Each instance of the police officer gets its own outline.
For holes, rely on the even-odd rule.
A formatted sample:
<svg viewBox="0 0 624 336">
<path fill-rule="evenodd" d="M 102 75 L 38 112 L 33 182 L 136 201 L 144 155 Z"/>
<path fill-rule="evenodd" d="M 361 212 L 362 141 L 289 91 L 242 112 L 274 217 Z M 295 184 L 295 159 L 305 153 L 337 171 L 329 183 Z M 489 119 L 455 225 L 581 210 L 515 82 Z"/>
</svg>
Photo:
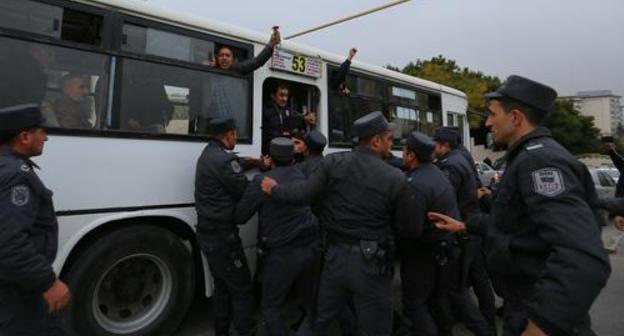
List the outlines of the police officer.
<svg viewBox="0 0 624 336">
<path fill-rule="evenodd" d="M 399 242 L 401 269 L 402 298 L 404 314 L 411 322 L 410 335 L 429 335 L 434 336 L 445 333 L 438 330 L 437 324 L 446 329 L 452 325 L 452 316 L 449 316 L 448 305 L 443 294 L 450 290 L 448 265 L 458 261 L 451 248 L 454 238 L 452 234 L 435 228 L 432 222 L 426 219 L 426 212 L 433 211 L 443 213 L 454 218 L 459 218 L 459 212 L 453 188 L 448 180 L 436 166 L 431 163 L 434 144 L 431 138 L 419 132 L 412 132 L 408 137 L 403 148 L 403 162 L 408 175 L 408 181 L 415 198 L 416 221 L 410 225 L 424 226 L 423 237 L 415 239 L 401 238 Z"/>
<path fill-rule="evenodd" d="M 354 122 L 353 129 L 359 139 L 359 145 L 354 151 L 337 153 L 326 156 L 316 171 L 304 182 L 280 185 L 274 180 L 267 177 L 262 182 L 263 190 L 278 200 L 306 203 L 320 196 L 320 220 L 327 232 L 327 243 L 319 297 L 318 322 L 319 335 L 327 335 L 330 322 L 349 300 L 353 300 L 361 333 L 365 335 L 390 335 L 392 327 L 392 266 L 395 231 L 404 230 L 411 237 L 418 237 L 422 228 L 412 221 L 412 199 L 404 174 L 384 163 L 383 158 L 389 153 L 392 145 L 392 130 L 381 112 L 372 112 Z"/>
<path fill-rule="evenodd" d="M 477 236 L 471 236 L 469 241 L 463 241 L 467 244 L 465 254 L 463 275 L 467 282 L 468 287 L 472 287 L 479 304 L 479 309 L 482 315 L 486 320 L 492 334 L 496 336 L 496 315 L 495 298 L 491 282 L 485 264 L 485 260 L 483 250 L 483 243 L 481 238 Z M 475 181 L 475 187 L 479 190 L 482 186 L 481 181 L 477 172 L 474 159 L 466 147 L 462 145 L 463 140 L 458 127 L 442 127 L 455 133 L 457 137 L 455 151 L 463 157 L 471 168 L 472 175 Z M 482 205 L 479 199 L 479 209 L 487 208 L 487 205 Z M 485 191 L 489 193 L 489 190 Z"/>
<path fill-rule="evenodd" d="M 305 180 L 305 175 L 294 166 L 294 158 L 293 141 L 284 137 L 279 137 L 272 140 L 270 146 L 270 156 L 275 167 L 265 174 L 256 175 L 248 186 L 236 209 L 235 222 L 243 225 L 254 213 L 259 212 L 259 242 L 263 255 L 262 292 L 262 311 L 268 334 L 278 336 L 287 334 L 284 322 L 281 315 L 288 295 L 291 290 L 295 291 L 306 312 L 311 312 L 315 297 L 310 289 L 315 287 L 315 276 L 319 255 L 319 231 L 317 219 L 308 205 L 294 205 L 268 197 L 261 189 L 261 182 L 264 176 L 269 176 L 280 183 L 289 183 Z"/>
<path fill-rule="evenodd" d="M 554 89 L 529 79 L 513 75 L 494 92 L 486 95 L 490 114 L 486 122 L 498 144 L 508 144 L 506 170 L 504 174 L 490 214 L 472 216 L 465 222 L 460 222 L 446 216 L 433 213 L 429 214 L 439 228 L 455 231 L 467 230 L 487 236 L 488 266 L 499 286 L 504 289 L 502 295 L 505 300 L 504 323 L 504 335 L 592 335 L 588 310 L 605 284 L 610 272 L 609 261 L 602 247 L 598 219 L 591 207 L 596 201 L 595 189 L 588 169 L 551 137 L 551 133 L 540 124 L 553 105 L 557 95 Z"/>
<path fill-rule="evenodd" d="M 437 159 L 436 164 L 452 184 L 460 212 L 461 218 L 466 218 L 471 214 L 479 213 L 479 202 L 477 196 L 477 188 L 473 170 L 475 164 L 470 164 L 457 148 L 459 135 L 455 130 L 441 126 L 434 133 L 433 139 L 435 143 L 434 155 Z M 458 235 L 458 242 L 461 248 L 461 258 L 458 265 L 459 269 L 455 269 L 458 283 L 449 293 L 451 302 L 455 307 L 462 322 L 477 335 L 488 335 L 494 332 L 495 326 L 491 327 L 485 318 L 476 307 L 468 293 L 468 283 L 469 271 L 481 252 L 481 239 L 477 237 L 472 237 L 465 235 Z M 493 294 L 491 288 L 489 290 L 493 309 Z M 495 323 L 494 315 L 491 322 Z M 495 311 L 492 309 L 492 316 Z"/>
<path fill-rule="evenodd" d="M 307 151 L 304 157 L 302 162 L 297 165 L 300 170 L 307 176 L 311 175 L 311 174 L 319 165 L 323 158 L 323 153 L 324 149 L 327 144 L 327 138 L 320 132 L 316 130 L 311 130 L 305 135 L 304 140 Z"/>
<path fill-rule="evenodd" d="M 52 267 L 52 263 L 56 256 L 58 240 L 58 226 L 52 200 L 52 192 L 46 188 L 35 172 L 38 167 L 30 158 L 41 154 L 47 137 L 45 129 L 41 127 L 45 120 L 38 106 L 34 104 L 27 104 L 0 109 L 0 223 L 1 227 L 0 234 L 0 335 L 64 335 L 58 314 L 70 301 L 70 293 L 66 284 L 57 277 Z"/>
<path fill-rule="evenodd" d="M 219 118 L 211 120 L 210 125 L 211 137 L 198 160 L 197 164 L 195 184 L 195 200 L 198 217 L 197 234 L 198 241 L 207 259 L 214 281 L 214 294 L 213 299 L 215 318 L 215 332 L 217 336 L 229 334 L 229 327 L 232 317 L 236 331 L 242 336 L 252 335 L 254 330 L 252 284 L 250 272 L 234 218 L 234 211 L 248 184 L 238 157 L 227 150 L 234 150 L 237 140 L 236 125 L 232 118 Z"/>
</svg>

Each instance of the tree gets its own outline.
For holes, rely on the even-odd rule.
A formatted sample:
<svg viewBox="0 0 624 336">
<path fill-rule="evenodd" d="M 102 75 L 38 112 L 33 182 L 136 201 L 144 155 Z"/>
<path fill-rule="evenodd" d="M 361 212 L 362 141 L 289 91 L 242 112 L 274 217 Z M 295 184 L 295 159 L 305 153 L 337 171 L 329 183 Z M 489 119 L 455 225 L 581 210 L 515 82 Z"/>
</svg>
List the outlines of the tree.
<svg viewBox="0 0 624 336">
<path fill-rule="evenodd" d="M 600 130 L 594 126 L 594 117 L 584 116 L 578 111 L 573 108 L 573 104 L 568 101 L 558 100 L 546 117 L 543 124 L 552 131 L 553 137 L 573 154 L 577 154 L 598 152 L 602 152 L 602 146 L 599 139 L 600 134 Z"/>
</svg>

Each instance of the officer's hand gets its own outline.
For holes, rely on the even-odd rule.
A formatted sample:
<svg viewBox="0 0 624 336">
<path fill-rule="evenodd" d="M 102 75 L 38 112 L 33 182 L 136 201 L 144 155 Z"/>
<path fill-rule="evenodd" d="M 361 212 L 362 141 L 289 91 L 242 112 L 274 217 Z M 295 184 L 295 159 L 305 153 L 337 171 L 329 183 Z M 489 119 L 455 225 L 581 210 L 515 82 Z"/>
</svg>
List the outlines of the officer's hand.
<svg viewBox="0 0 624 336">
<path fill-rule="evenodd" d="M 271 169 L 273 165 L 273 161 L 272 159 L 269 155 L 265 155 L 261 157 L 262 167 L 263 170 L 267 170 Z"/>
<path fill-rule="evenodd" d="M 621 231 L 624 231 L 624 217 L 620 216 L 615 216 L 613 220 L 613 221 L 615 228 Z"/>
<path fill-rule="evenodd" d="M 279 184 L 276 181 L 269 177 L 265 177 L 261 183 L 261 187 L 263 191 L 264 192 L 269 195 L 271 195 L 272 191 L 273 188 Z"/>
<path fill-rule="evenodd" d="M 490 188 L 486 187 L 482 187 L 478 189 L 477 194 L 477 195 L 480 200 L 483 196 L 490 195 L 491 195 L 492 192 Z"/>
<path fill-rule="evenodd" d="M 269 43 L 273 48 L 277 46 L 281 41 L 281 37 L 278 26 L 274 26 L 273 29 L 273 31 L 271 35 Z"/>
<path fill-rule="evenodd" d="M 458 232 L 467 230 L 464 223 L 442 214 L 434 212 L 429 212 L 427 215 L 430 220 L 434 222 L 436 227 L 439 229 L 452 232 Z"/>
<path fill-rule="evenodd" d="M 352 48 L 349 50 L 349 54 L 348 59 L 349 61 L 353 61 L 352 60 L 356 54 L 357 53 L 357 49 L 356 48 Z"/>
<path fill-rule="evenodd" d="M 55 312 L 61 310 L 66 307 L 70 300 L 71 296 L 68 286 L 61 280 L 56 279 L 53 284 L 43 295 L 47 303 L 50 312 Z"/>
<path fill-rule="evenodd" d="M 528 322 L 527 326 L 523 332 L 522 332 L 521 336 L 547 336 L 547 334 L 545 333 L 536 325 L 530 320 L 528 320 Z"/>
</svg>

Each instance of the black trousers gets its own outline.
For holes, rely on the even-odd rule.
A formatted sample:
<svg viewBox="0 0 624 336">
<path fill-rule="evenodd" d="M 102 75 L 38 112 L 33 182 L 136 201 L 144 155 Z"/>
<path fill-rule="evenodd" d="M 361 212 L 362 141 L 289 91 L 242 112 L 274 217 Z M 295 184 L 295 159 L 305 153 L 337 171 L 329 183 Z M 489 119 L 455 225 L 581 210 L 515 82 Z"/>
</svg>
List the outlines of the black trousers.
<svg viewBox="0 0 624 336">
<path fill-rule="evenodd" d="M 496 327 L 496 317 L 495 298 L 491 283 L 486 266 L 485 257 L 481 249 L 481 244 L 479 244 L 478 251 L 471 263 L 468 276 L 468 280 L 474 291 L 478 301 L 479 309 L 482 315 L 486 320 L 490 329 L 495 335 Z"/>
<path fill-rule="evenodd" d="M 410 335 L 417 336 L 438 336 L 438 325 L 452 325 L 452 316 L 448 308 L 443 306 L 448 302 L 443 299 L 451 285 L 442 277 L 445 267 L 438 264 L 434 257 L 434 251 L 430 249 L 411 249 L 402 253 L 400 270 L 401 274 L 401 281 L 403 313 L 410 322 Z"/>
<path fill-rule="evenodd" d="M 445 306 L 450 307 L 457 317 L 459 321 L 465 325 L 471 332 L 478 336 L 490 336 L 492 332 L 487 322 L 472 299 L 469 293 L 466 280 L 467 271 L 466 267 L 471 263 L 466 258 L 471 258 L 466 249 L 455 246 L 452 249 L 453 253 L 445 269 L 444 277 L 446 277 L 450 284 L 450 288 L 445 299 L 446 303 Z M 438 325 L 441 335 L 452 335 L 452 325 Z"/>
<path fill-rule="evenodd" d="M 42 293 L 22 293 L 14 288 L 8 289 L 0 288 L 0 336 L 38 336 L 42 335 L 51 336 L 61 336 L 65 335 L 61 322 L 59 313 L 49 313 L 47 304 L 43 298 Z"/>
<path fill-rule="evenodd" d="M 392 307 L 392 277 L 391 272 L 387 270 L 384 274 L 380 274 L 380 265 L 374 260 L 369 261 L 365 259 L 357 246 L 335 243 L 330 243 L 324 256 L 324 265 L 322 273 L 319 294 L 317 325 L 319 336 L 324 336 L 328 335 L 330 323 L 351 299 L 357 316 L 359 333 L 364 336 L 389 336 L 392 331 L 393 314 Z"/>
<path fill-rule="evenodd" d="M 317 240 L 301 246 L 282 247 L 270 250 L 263 260 L 262 287 L 262 312 L 268 336 L 284 336 L 288 334 L 287 328 L 282 316 L 288 294 L 294 292 L 297 298 L 307 315 L 301 328 L 312 330 L 312 319 L 309 315 L 314 309 L 315 292 L 313 289 L 316 285 L 317 273 L 320 254 Z"/>
<path fill-rule="evenodd" d="M 240 238 L 236 235 L 228 234 L 217 234 L 213 235 L 199 234 L 198 240 L 207 259 L 214 282 L 213 307 L 215 318 L 215 332 L 216 336 L 229 334 L 229 326 L 232 321 L 239 336 L 253 335 L 255 327 L 253 315 L 254 303 L 252 289 L 252 281 L 247 261 Z"/>
</svg>

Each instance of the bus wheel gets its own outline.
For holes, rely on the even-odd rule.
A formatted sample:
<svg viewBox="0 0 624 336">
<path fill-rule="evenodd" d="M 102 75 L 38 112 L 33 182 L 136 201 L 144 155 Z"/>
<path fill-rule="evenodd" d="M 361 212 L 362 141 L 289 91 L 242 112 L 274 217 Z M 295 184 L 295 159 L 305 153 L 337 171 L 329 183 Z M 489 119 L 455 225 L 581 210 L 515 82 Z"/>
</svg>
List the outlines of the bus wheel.
<svg viewBox="0 0 624 336">
<path fill-rule="evenodd" d="M 65 277 L 72 292 L 72 300 L 66 315 L 66 323 L 69 331 L 75 335 L 95 335 L 99 336 L 126 335 L 138 336 L 143 335 L 172 335 L 184 318 L 192 300 L 194 289 L 194 278 L 192 256 L 179 238 L 165 229 L 148 226 L 136 226 L 119 230 L 102 237 L 84 251 L 70 269 Z"/>
</svg>

